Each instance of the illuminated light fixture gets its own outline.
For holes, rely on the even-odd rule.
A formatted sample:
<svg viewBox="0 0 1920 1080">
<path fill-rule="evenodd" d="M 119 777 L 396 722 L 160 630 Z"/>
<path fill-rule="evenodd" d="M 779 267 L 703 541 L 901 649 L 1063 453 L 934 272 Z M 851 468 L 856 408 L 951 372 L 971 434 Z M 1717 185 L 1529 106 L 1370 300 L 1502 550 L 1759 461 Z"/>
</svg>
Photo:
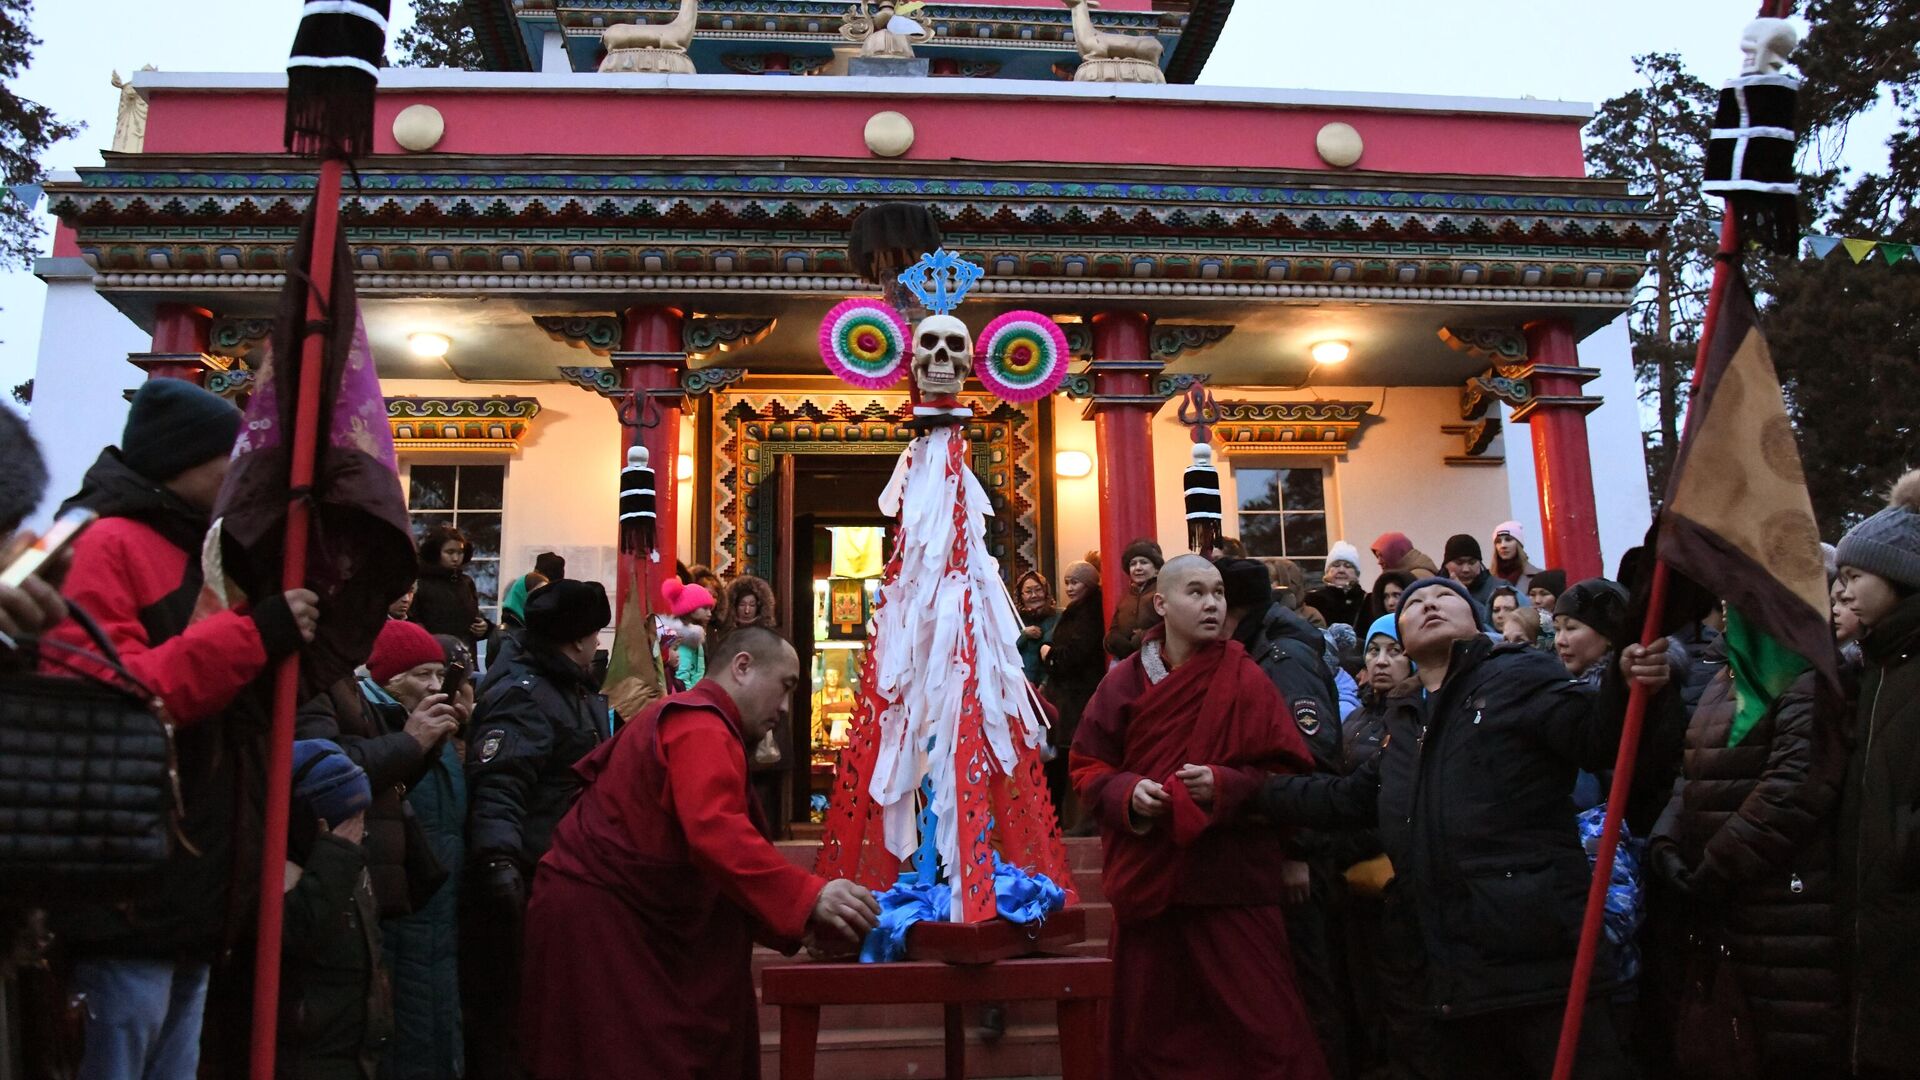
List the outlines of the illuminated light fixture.
<svg viewBox="0 0 1920 1080">
<path fill-rule="evenodd" d="M 1333 365 L 1346 361 L 1350 354 L 1350 343 L 1339 340 L 1317 342 L 1311 346 L 1310 353 L 1316 364 Z"/>
<path fill-rule="evenodd" d="M 676 479 L 683 482 L 692 479 L 695 469 L 694 459 L 690 456 L 682 454 L 677 456 L 676 469 Z"/>
<path fill-rule="evenodd" d="M 1055 454 L 1055 467 L 1056 475 L 1062 478 L 1073 479 L 1084 478 L 1093 471 L 1093 460 L 1086 452 L 1075 450 L 1061 450 Z"/>
<path fill-rule="evenodd" d="M 443 358 L 449 352 L 451 343 L 446 335 L 428 332 L 417 332 L 410 335 L 407 340 L 411 351 L 418 357 L 430 359 Z"/>
</svg>

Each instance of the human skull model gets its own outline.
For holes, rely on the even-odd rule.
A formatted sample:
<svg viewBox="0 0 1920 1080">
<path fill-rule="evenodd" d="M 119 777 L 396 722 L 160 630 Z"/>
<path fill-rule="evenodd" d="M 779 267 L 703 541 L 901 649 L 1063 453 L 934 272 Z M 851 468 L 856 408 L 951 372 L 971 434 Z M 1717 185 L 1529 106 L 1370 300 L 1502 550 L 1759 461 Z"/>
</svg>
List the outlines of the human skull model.
<svg viewBox="0 0 1920 1080">
<path fill-rule="evenodd" d="M 967 326 L 955 316 L 936 314 L 926 318 L 919 323 L 915 333 L 912 373 L 921 394 L 928 397 L 957 395 L 972 370 L 974 350 L 971 334 Z"/>
</svg>

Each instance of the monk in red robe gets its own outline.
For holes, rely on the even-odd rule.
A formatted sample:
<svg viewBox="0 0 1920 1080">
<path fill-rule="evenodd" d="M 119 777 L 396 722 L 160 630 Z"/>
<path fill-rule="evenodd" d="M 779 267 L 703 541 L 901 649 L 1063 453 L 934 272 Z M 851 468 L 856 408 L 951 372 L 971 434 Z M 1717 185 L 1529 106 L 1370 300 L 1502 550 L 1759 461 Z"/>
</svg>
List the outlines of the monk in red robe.
<svg viewBox="0 0 1920 1080">
<path fill-rule="evenodd" d="M 758 1078 L 760 1049 L 750 953 L 756 940 L 790 953 L 802 945 L 855 944 L 874 925 L 879 908 L 867 890 L 847 880 L 824 880 L 789 863 L 758 829 L 761 813 L 749 790 L 747 749 L 786 716 L 799 670 L 794 648 L 770 630 L 749 626 L 722 640 L 706 680 L 650 708 L 575 766 L 588 785 L 555 831 L 551 847 L 538 866 L 527 911 L 522 1005 L 525 1061 L 536 1080 L 645 1076 L 662 1080 Z"/>
<path fill-rule="evenodd" d="M 1114 911 L 1115 992 L 1109 1024 L 1109 1075 L 1119 1080 L 1232 1076 L 1249 1080 L 1324 1080 L 1329 1075 L 1295 982 L 1282 906 L 1283 837 L 1267 823 L 1248 819 L 1255 797 L 1270 774 L 1312 771 L 1312 758 L 1274 685 L 1236 641 L 1219 639 L 1226 608 L 1223 578 L 1206 559 L 1187 554 L 1162 566 L 1155 606 L 1165 620 L 1137 652 L 1108 673 L 1084 711 L 1069 757 L 1073 787 L 1100 826 L 1104 851 L 1103 886 Z"/>
</svg>

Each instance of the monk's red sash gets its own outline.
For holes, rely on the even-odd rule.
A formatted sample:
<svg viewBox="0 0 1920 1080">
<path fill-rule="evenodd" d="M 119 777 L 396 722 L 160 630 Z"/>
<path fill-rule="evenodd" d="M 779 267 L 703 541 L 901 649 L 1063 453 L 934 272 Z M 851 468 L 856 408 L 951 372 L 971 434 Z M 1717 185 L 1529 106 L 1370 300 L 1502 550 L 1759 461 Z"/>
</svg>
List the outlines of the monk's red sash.
<svg viewBox="0 0 1920 1080">
<path fill-rule="evenodd" d="M 1162 783 L 1172 800 L 1171 820 L 1142 837 L 1114 829 L 1107 833 L 1104 880 L 1112 902 L 1139 917 L 1153 915 L 1168 905 L 1184 872 L 1185 852 L 1221 814 L 1220 800 L 1203 809 L 1173 775 L 1187 764 L 1287 772 L 1311 771 L 1313 760 L 1272 683 L 1237 641 L 1224 641 L 1200 649 L 1158 683 L 1147 686 L 1129 709 L 1122 768 Z"/>
</svg>

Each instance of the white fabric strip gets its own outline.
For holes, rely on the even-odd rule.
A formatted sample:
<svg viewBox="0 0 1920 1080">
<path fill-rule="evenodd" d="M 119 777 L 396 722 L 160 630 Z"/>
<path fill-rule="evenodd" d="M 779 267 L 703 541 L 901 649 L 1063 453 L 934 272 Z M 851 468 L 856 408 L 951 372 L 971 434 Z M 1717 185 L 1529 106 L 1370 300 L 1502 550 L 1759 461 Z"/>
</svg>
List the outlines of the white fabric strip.
<svg viewBox="0 0 1920 1080">
<path fill-rule="evenodd" d="M 333 14 L 345 14 L 359 17 L 375 24 L 384 35 L 388 29 L 387 19 L 369 5 L 350 0 L 307 0 L 303 8 L 302 16 Z"/>
<path fill-rule="evenodd" d="M 318 68 L 351 67 L 361 70 L 373 77 L 378 78 L 378 70 L 372 63 L 352 57 L 328 57 L 294 56 L 288 60 L 288 69 L 303 67 Z"/>
</svg>

